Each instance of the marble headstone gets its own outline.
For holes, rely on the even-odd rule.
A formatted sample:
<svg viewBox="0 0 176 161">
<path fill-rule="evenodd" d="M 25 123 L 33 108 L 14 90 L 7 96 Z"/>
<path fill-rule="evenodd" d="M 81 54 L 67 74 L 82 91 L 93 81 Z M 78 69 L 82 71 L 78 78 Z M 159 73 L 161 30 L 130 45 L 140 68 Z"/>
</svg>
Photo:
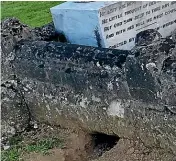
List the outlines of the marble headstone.
<svg viewBox="0 0 176 161">
<path fill-rule="evenodd" d="M 121 49 L 128 50 L 134 47 L 135 43 L 135 39 L 136 35 L 142 31 L 150 29 L 154 29 L 163 37 L 169 36 L 176 27 L 176 1 L 135 1 L 105 2 L 92 1 L 88 2 L 72 2 L 70 1 L 54 7 L 50 9 L 52 14 L 53 19 L 56 31 L 64 34 L 69 42 L 73 44 L 87 45 L 90 46 Z"/>
</svg>

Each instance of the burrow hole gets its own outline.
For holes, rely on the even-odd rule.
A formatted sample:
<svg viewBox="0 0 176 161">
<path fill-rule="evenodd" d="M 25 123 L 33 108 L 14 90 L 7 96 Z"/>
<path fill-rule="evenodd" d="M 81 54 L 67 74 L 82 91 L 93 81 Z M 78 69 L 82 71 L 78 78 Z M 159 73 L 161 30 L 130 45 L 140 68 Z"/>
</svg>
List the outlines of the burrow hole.
<svg viewBox="0 0 176 161">
<path fill-rule="evenodd" d="M 95 132 L 91 134 L 93 143 L 93 153 L 92 158 L 96 158 L 102 156 L 103 153 L 110 150 L 112 148 L 116 145 L 120 138 L 118 137 L 120 136 L 114 135 L 108 135 L 103 133 Z"/>
</svg>

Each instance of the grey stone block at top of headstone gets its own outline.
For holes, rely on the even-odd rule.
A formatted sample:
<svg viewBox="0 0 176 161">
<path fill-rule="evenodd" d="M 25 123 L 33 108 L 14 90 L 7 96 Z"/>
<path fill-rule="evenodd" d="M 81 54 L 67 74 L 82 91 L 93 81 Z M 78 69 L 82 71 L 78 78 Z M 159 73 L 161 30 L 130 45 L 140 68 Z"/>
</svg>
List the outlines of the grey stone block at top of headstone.
<svg viewBox="0 0 176 161">
<path fill-rule="evenodd" d="M 51 8 L 51 11 L 56 30 L 58 32 L 64 33 L 67 39 L 70 43 L 83 45 L 104 47 L 107 48 L 113 48 L 129 50 L 133 48 L 135 44 L 136 35 L 142 31 L 150 29 L 155 29 L 162 37 L 166 37 L 170 35 L 172 31 L 176 28 L 176 20 L 175 16 L 176 12 L 176 2 L 172 1 L 155 1 L 149 2 L 145 1 L 127 2 L 128 1 L 120 2 L 101 2 L 92 1 L 88 2 L 66 2 L 60 5 Z"/>
</svg>

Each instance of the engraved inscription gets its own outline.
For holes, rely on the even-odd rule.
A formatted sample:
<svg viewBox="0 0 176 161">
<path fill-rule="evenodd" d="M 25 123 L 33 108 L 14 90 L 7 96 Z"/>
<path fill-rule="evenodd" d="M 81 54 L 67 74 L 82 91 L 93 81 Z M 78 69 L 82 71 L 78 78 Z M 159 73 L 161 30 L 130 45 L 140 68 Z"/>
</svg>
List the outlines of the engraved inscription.
<svg viewBox="0 0 176 161">
<path fill-rule="evenodd" d="M 134 2 L 117 2 L 115 3 L 100 9 L 99 12 L 99 21 L 103 38 L 105 41 L 105 47 L 110 48 L 126 49 L 128 50 L 135 46 L 135 36 L 140 32 L 149 29 L 155 29 L 164 37 L 168 36 L 176 27 L 176 16 L 175 18 L 176 10 L 176 2 L 174 1 L 149 1 L 151 2 L 143 1 L 138 1 Z"/>
</svg>

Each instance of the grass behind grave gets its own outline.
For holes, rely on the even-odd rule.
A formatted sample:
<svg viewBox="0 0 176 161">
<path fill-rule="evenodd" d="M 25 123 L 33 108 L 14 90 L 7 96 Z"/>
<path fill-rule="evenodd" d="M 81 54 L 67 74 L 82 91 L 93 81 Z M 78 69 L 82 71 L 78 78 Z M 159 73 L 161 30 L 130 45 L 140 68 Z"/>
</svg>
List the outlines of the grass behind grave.
<svg viewBox="0 0 176 161">
<path fill-rule="evenodd" d="M 2 20 L 8 17 L 14 17 L 18 18 L 21 22 L 26 24 L 32 27 L 36 27 L 41 26 L 48 23 L 52 21 L 51 13 L 50 12 L 50 8 L 59 4 L 63 3 L 63 0 L 62 2 L 58 1 L 49 1 L 51 2 L 43 1 L 37 2 L 32 1 L 28 2 L 22 1 L 14 1 L 12 2 L 1 2 L 1 20 Z"/>
</svg>

